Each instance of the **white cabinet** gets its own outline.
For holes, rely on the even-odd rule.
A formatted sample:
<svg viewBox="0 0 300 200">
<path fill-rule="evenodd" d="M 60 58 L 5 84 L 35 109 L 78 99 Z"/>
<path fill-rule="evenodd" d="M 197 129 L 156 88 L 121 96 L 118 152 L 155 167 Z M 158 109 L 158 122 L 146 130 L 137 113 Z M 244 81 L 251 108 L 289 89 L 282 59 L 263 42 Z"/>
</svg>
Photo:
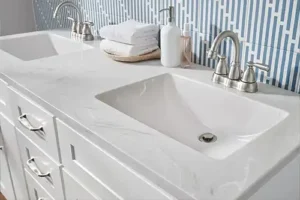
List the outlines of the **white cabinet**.
<svg viewBox="0 0 300 200">
<path fill-rule="evenodd" d="M 11 179 L 11 174 L 9 168 L 9 166 L 7 161 L 6 152 L 5 154 L 6 149 L 4 145 L 1 129 L 1 126 L 0 129 L 0 192 L 9 200 L 14 200 L 15 198 L 15 196 Z"/>
<path fill-rule="evenodd" d="M 13 181 L 13 185 L 16 193 L 16 196 L 17 200 L 21 200 L 28 199 L 28 194 L 26 186 L 26 180 L 25 182 L 24 172 L 22 167 L 22 163 L 20 158 L 19 149 L 16 137 L 15 130 L 14 126 L 13 125 L 6 117 L 1 114 L 0 115 L 0 121 L 1 129 L 3 137 L 8 163 L 10 168 L 11 176 Z"/>
<path fill-rule="evenodd" d="M 298 155 L 298 157 L 291 162 L 281 170 L 278 174 L 271 178 L 272 179 L 268 182 L 255 193 L 249 200 L 299 200 L 300 198 L 300 155 Z"/>
</svg>

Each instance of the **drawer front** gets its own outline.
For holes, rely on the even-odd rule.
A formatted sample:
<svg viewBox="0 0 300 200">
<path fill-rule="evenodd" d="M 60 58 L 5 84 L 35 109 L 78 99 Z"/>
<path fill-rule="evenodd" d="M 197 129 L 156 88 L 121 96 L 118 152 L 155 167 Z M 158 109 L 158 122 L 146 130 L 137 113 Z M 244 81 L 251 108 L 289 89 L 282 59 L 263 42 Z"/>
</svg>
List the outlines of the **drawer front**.
<svg viewBox="0 0 300 200">
<path fill-rule="evenodd" d="M 42 187 L 36 179 L 26 170 L 25 169 L 25 174 L 28 185 L 29 194 L 30 198 L 30 200 L 55 200 L 49 193 L 46 189 Z"/>
<path fill-rule="evenodd" d="M 169 199 L 169 195 L 164 193 L 141 177 L 140 177 L 129 168 L 117 161 L 114 157 L 110 155 L 102 149 L 86 139 L 86 138 L 68 126 L 58 119 L 57 124 L 62 155 L 62 163 L 71 175 L 84 185 L 93 193 L 104 199 L 126 199 L 130 200 L 145 199 L 158 200 Z M 97 180 L 98 184 L 94 181 L 94 182 L 89 183 L 92 179 L 87 179 L 87 177 L 93 177 Z"/>
<path fill-rule="evenodd" d="M 93 195 L 82 185 L 73 178 L 68 172 L 63 169 L 63 175 L 65 190 L 66 200 L 102 200 L 102 198 L 97 197 Z"/>
<path fill-rule="evenodd" d="M 15 130 L 15 128 L 11 122 L 6 118 L 2 115 L 0 113 L 0 122 L 1 130 L 3 137 L 4 143 L 6 147 L 6 152 L 7 158 L 10 168 L 11 176 L 16 195 L 17 199 L 19 200 L 23 200 L 28 198 L 28 193 L 27 191 L 25 178 L 19 151 Z"/>
<path fill-rule="evenodd" d="M 12 118 L 10 110 L 9 100 L 8 93 L 8 84 L 1 79 L 0 80 L 0 113 L 2 113 L 7 117 L 10 119 Z"/>
<path fill-rule="evenodd" d="M 11 175 L 10 173 L 5 150 L 3 139 L 0 131 L 0 192 L 9 200 L 11 199 L 14 200 L 16 199 L 15 196 L 11 179 Z"/>
<path fill-rule="evenodd" d="M 49 157 L 38 147 L 31 141 L 29 137 L 22 133 L 20 130 L 16 129 L 17 136 L 19 144 L 21 157 L 25 171 L 29 172 L 39 183 L 47 191 L 48 191 L 50 195 L 59 200 L 64 198 L 62 183 L 61 170 L 61 166 L 56 163 Z"/>
<path fill-rule="evenodd" d="M 58 149 L 57 135 L 55 125 L 55 119 L 53 115 L 45 110 L 37 104 L 26 97 L 17 91 L 13 88 L 10 88 L 10 92 L 11 106 L 13 120 L 17 128 L 18 128 L 28 137 L 40 148 L 56 161 L 60 162 L 59 154 Z"/>
</svg>

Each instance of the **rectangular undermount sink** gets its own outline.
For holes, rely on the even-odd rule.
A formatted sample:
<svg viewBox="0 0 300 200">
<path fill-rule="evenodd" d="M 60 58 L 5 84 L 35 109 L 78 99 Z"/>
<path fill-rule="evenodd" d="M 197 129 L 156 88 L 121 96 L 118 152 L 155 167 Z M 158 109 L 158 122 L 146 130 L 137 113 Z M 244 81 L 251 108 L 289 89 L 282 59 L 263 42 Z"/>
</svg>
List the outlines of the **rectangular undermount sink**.
<svg viewBox="0 0 300 200">
<path fill-rule="evenodd" d="M 262 136 L 265 132 L 273 127 L 287 117 L 288 113 L 284 111 L 238 95 L 180 76 L 171 74 L 164 74 L 110 91 L 97 95 L 96 98 L 101 101 L 156 130 L 214 159 L 224 159 L 258 137 Z M 215 135 L 217 140 L 211 143 L 207 143 L 199 141 L 199 136 L 206 133 L 211 133 Z"/>
<path fill-rule="evenodd" d="M 34 60 L 49 57 L 70 53 L 83 50 L 91 49 L 92 47 L 83 43 L 71 40 L 54 34 L 46 33 L 40 33 L 37 34 L 22 35 L 5 39 L 0 39 L 0 49 L 11 55 L 20 59 L 24 61 Z"/>
</svg>

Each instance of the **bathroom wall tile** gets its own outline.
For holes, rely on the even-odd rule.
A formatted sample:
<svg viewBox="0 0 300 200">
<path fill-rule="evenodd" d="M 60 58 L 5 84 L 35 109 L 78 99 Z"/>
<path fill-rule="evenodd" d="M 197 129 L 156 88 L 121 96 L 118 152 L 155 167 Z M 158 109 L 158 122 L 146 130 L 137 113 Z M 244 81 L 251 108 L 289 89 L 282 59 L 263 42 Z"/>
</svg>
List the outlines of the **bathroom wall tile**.
<svg viewBox="0 0 300 200">
<path fill-rule="evenodd" d="M 200 32 L 211 35 L 215 37 L 221 32 L 225 30 L 231 30 L 237 33 L 242 41 L 244 41 L 246 37 L 246 32 L 245 32 L 247 24 L 247 15 L 246 13 L 248 4 L 248 0 L 199 0 L 197 1 L 192 1 L 194 5 L 193 8 L 194 8 L 192 12 L 194 13 L 196 21 L 194 22 L 195 28 Z"/>
<path fill-rule="evenodd" d="M 265 1 L 257 0 L 249 0 L 249 5 L 247 8 L 248 17 L 249 21 L 246 31 L 247 31 L 247 42 L 253 43 L 265 46 L 277 48 L 300 53 L 300 0 L 263 0 Z"/>
</svg>

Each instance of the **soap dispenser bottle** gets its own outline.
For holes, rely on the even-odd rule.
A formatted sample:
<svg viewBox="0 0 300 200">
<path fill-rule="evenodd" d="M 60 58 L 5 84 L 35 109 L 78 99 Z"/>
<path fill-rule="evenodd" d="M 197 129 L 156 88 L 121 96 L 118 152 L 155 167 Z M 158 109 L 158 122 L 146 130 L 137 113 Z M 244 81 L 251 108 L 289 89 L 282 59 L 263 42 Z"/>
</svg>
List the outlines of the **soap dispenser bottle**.
<svg viewBox="0 0 300 200">
<path fill-rule="evenodd" d="M 183 68 L 187 68 L 191 67 L 192 49 L 191 40 L 191 36 L 189 28 L 189 24 L 185 23 L 187 24 L 184 24 L 184 28 L 183 33 L 181 37 L 181 46 L 182 54 L 181 67 Z"/>
<path fill-rule="evenodd" d="M 180 28 L 176 26 L 175 22 L 175 18 L 174 14 L 175 10 L 173 6 L 169 6 L 169 8 L 164 9 L 160 10 L 160 12 L 164 11 L 168 11 L 169 13 L 168 24 L 161 29 L 161 33 L 160 37 L 161 41 L 161 62 L 163 66 L 168 67 L 176 67 L 180 66 L 181 62 L 181 32 Z"/>
</svg>

